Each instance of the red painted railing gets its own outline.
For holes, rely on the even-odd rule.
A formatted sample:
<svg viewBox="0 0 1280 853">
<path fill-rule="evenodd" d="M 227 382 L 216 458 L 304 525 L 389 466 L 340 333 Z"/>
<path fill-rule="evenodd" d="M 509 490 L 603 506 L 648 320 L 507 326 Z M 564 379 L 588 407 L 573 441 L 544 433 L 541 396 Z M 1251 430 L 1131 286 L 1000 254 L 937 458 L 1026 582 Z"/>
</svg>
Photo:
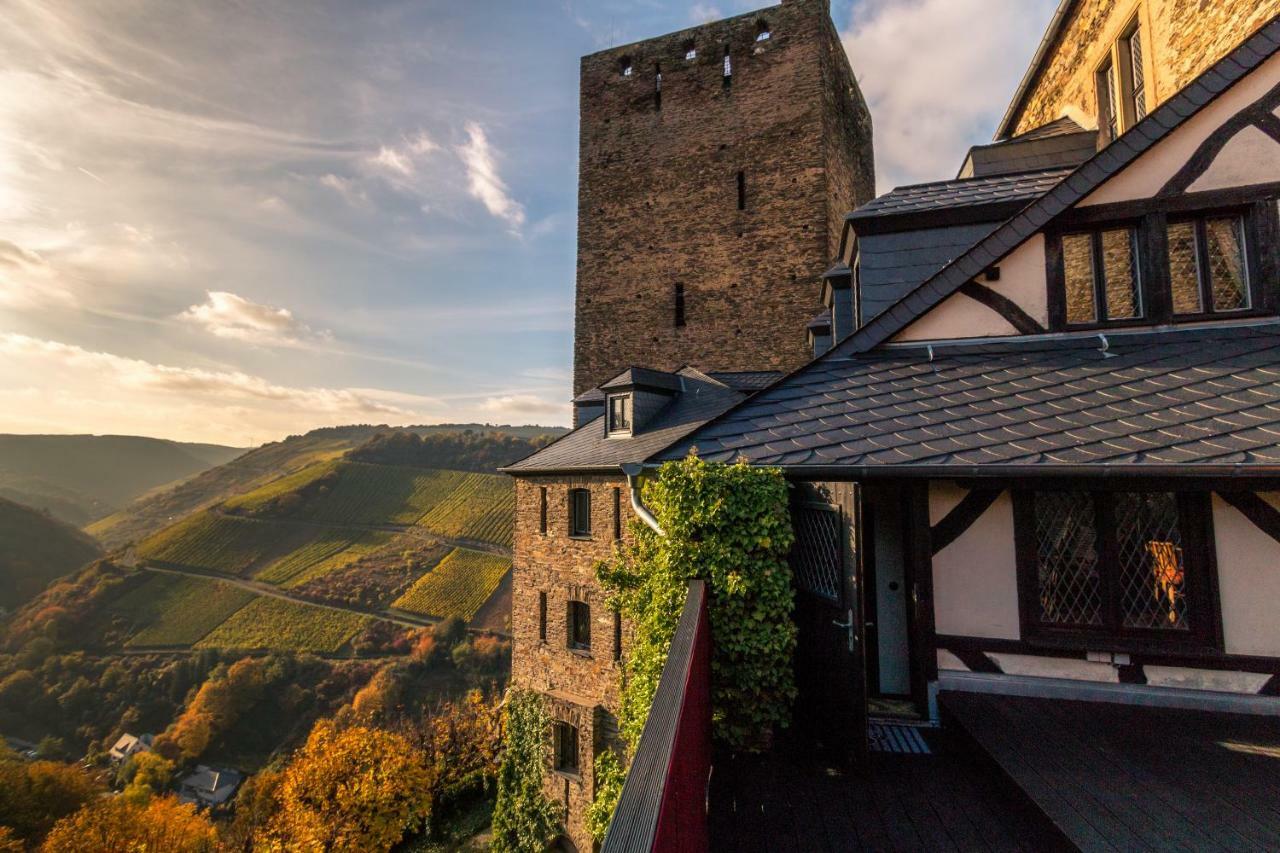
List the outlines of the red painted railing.
<svg viewBox="0 0 1280 853">
<path fill-rule="evenodd" d="M 704 581 L 692 581 L 648 718 L 603 845 L 603 853 L 619 853 L 635 851 L 679 851 L 683 853 L 705 853 L 709 846 L 706 806 L 706 789 L 711 767 L 711 641 Z"/>
</svg>

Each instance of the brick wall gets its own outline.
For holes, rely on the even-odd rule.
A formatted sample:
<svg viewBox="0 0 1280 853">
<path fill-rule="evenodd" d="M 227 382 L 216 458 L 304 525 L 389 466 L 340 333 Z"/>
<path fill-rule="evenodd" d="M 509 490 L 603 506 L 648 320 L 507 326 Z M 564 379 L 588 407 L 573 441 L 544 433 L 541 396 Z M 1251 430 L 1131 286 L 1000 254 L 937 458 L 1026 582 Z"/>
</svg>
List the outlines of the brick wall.
<svg viewBox="0 0 1280 853">
<path fill-rule="evenodd" d="M 552 772 L 552 743 L 548 743 L 547 794 L 568 807 L 567 834 L 579 850 L 591 850 L 591 841 L 583 826 L 583 813 L 594 797 L 593 757 L 601 750 L 618 742 L 616 712 L 619 706 L 619 665 L 616 661 L 614 617 L 595 578 L 595 563 L 611 557 L 618 542 L 615 538 L 615 488 L 620 516 L 617 520 L 625 537 L 633 515 L 623 476 L 594 475 L 517 478 L 516 483 L 516 525 L 514 547 L 512 622 L 513 643 L 512 684 L 544 694 L 552 719 L 571 723 L 579 729 L 579 773 L 571 774 Z M 591 649 L 585 652 L 568 648 L 568 605 L 571 600 L 587 602 L 591 618 Z M 569 491 L 578 488 L 588 489 L 591 496 L 591 537 L 578 539 L 569 535 Z M 546 641 L 542 640 L 539 594 L 546 594 Z M 541 532 L 541 492 L 547 489 L 547 531 Z M 622 650 L 626 648 L 628 632 L 623 625 Z"/>
<path fill-rule="evenodd" d="M 632 364 L 670 370 L 689 363 L 708 369 L 790 369 L 807 360 L 805 323 L 821 310 L 819 280 L 836 251 L 843 214 L 873 195 L 870 119 L 823 0 L 786 0 L 783 5 L 588 56 L 582 59 L 578 255 L 574 394 L 590 389 Z M 674 326 L 675 285 L 684 286 L 686 325 Z M 723 63 L 726 44 L 731 52 L 732 83 L 724 86 Z M 738 172 L 745 177 L 745 210 L 738 210 Z M 661 109 L 654 102 L 656 68 L 662 71 Z M 768 41 L 755 40 L 763 20 L 772 32 Z M 629 77 L 621 73 L 624 60 L 633 70 Z M 697 58 L 684 59 L 691 45 Z"/>
<path fill-rule="evenodd" d="M 1112 0 L 1080 0 L 1014 124 L 1018 134 L 1060 117 L 1069 106 L 1096 120 L 1098 107 L 1094 75 L 1121 34 L 1136 17 L 1141 27 L 1147 54 L 1145 64 L 1148 104 L 1151 109 L 1177 92 L 1279 12 L 1280 0 L 1141 0 L 1119 3 Z"/>
</svg>

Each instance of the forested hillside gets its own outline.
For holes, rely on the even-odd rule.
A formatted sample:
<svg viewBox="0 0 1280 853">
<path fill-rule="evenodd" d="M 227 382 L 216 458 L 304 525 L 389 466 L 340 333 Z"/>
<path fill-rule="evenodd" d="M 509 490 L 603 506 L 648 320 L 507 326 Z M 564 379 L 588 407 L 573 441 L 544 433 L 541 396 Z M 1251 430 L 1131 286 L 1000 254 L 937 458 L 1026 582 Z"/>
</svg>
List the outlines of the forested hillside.
<svg viewBox="0 0 1280 853">
<path fill-rule="evenodd" d="M 236 458 L 243 449 L 203 444 L 194 444 L 132 436 L 47 435 L 0 435 L 0 496 L 40 509 L 47 509 L 58 518 L 78 526 L 103 517 L 150 490 L 174 482 Z"/>
<path fill-rule="evenodd" d="M 95 541 L 75 528 L 37 510 L 0 498 L 0 612 L 11 610 L 35 597 L 54 579 L 73 573 L 101 555 L 101 549 Z"/>
</svg>

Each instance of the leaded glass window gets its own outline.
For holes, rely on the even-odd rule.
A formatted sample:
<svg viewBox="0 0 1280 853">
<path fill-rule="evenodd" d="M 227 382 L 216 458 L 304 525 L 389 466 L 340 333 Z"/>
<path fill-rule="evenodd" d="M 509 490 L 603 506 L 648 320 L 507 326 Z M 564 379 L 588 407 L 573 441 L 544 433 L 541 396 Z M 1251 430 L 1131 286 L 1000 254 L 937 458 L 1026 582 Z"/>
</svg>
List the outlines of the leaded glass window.
<svg viewBox="0 0 1280 853">
<path fill-rule="evenodd" d="M 1147 114 L 1145 91 L 1141 34 L 1140 30 L 1135 29 L 1126 40 L 1130 71 L 1131 92 L 1130 97 L 1135 121 L 1142 119 Z"/>
<path fill-rule="evenodd" d="M 1160 491 L 1126 492 L 1063 490 L 1017 495 L 1020 566 L 1024 616 L 1031 634 L 1062 636 L 1075 632 L 1097 639 L 1141 638 L 1144 642 L 1164 637 L 1184 644 L 1189 638 L 1207 641 L 1212 620 L 1208 576 L 1211 567 L 1207 536 L 1202 528 L 1209 510 L 1206 495 L 1182 495 Z"/>
<path fill-rule="evenodd" d="M 1222 313 L 1245 310 L 1251 307 L 1244 223 L 1241 216 L 1218 216 L 1170 223 L 1167 230 L 1170 281 L 1174 314 L 1193 315 L 1207 313 Z"/>
<path fill-rule="evenodd" d="M 1136 230 L 1130 227 L 1119 227 L 1093 232 L 1067 235 L 1062 238 L 1063 272 L 1066 322 L 1070 325 L 1139 318 L 1143 315 L 1136 247 Z"/>
</svg>

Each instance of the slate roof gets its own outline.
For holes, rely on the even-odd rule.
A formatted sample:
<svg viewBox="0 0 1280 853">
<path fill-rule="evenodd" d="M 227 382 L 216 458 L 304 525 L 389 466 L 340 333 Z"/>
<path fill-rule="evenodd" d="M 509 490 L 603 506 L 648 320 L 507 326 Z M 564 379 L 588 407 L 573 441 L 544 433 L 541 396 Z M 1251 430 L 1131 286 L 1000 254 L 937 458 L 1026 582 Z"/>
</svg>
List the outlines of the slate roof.
<svg viewBox="0 0 1280 853">
<path fill-rule="evenodd" d="M 692 368 L 684 368 L 677 372 L 684 382 L 684 391 L 676 395 L 637 435 L 627 438 L 607 438 L 604 426 L 604 416 L 597 417 L 530 456 L 500 470 L 515 475 L 538 473 L 584 471 L 616 471 L 622 464 L 643 462 L 655 453 L 684 437 L 709 420 L 744 399 L 749 391 L 737 390 L 721 377 L 727 377 L 740 386 L 760 386 L 769 384 L 777 378 L 777 373 L 744 372 L 709 375 Z"/>
<path fill-rule="evenodd" d="M 936 273 L 996 228 L 999 221 L 863 236 L 858 238 L 859 296 L 860 322 L 865 323 L 896 303 L 902 296 Z"/>
<path fill-rule="evenodd" d="M 751 392 L 768 387 L 782 375 L 776 371 L 707 371 L 706 375 L 722 383 L 735 390 Z"/>
<path fill-rule="evenodd" d="M 607 390 L 637 386 L 649 388 L 678 391 L 681 386 L 679 378 L 674 374 L 642 367 L 630 367 L 618 375 L 602 384 L 599 389 Z"/>
<path fill-rule="evenodd" d="M 890 338 L 982 272 L 1123 169 L 1280 49 L 1280 17 L 1274 18 L 1260 30 L 1077 169 L 1049 189 L 943 269 L 832 349 L 824 358 L 870 349 Z"/>
<path fill-rule="evenodd" d="M 1280 472 L 1280 321 L 1107 334 L 1105 341 L 1099 334 L 1029 336 L 997 342 L 944 345 L 895 345 L 845 358 L 825 359 L 758 395 L 657 456 L 656 460 L 681 458 L 695 445 L 703 458 L 725 462 L 744 456 L 750 462 L 807 470 L 838 467 L 842 473 L 943 475 L 1030 474 L 1140 467 L 1149 474 L 1162 465 L 1182 475 L 1255 465 L 1274 476 Z"/>
<path fill-rule="evenodd" d="M 1069 117 L 1063 117 L 1008 140 L 970 148 L 957 177 L 962 178 L 1013 174 L 1027 171 L 1069 167 L 1074 168 L 1087 160 L 1097 152 L 1098 133 L 1084 128 Z"/>
<path fill-rule="evenodd" d="M 1042 195 L 1069 174 L 1071 170 L 1062 168 L 1014 174 L 943 181 L 899 187 L 862 206 L 846 216 L 860 236 L 872 221 L 885 218 L 910 215 L 917 224 L 919 215 L 946 209 L 982 207 L 1002 203 L 1025 203 Z"/>
</svg>

